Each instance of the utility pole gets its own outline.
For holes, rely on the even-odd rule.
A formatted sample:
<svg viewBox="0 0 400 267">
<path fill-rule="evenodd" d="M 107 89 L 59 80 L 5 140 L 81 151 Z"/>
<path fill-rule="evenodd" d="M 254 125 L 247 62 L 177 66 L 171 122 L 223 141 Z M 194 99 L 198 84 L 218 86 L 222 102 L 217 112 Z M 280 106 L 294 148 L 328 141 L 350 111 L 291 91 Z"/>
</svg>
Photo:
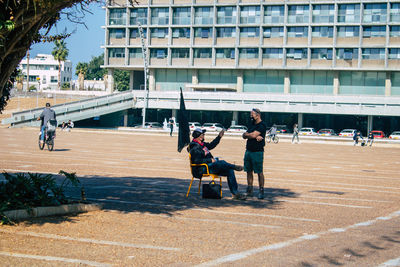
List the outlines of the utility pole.
<svg viewBox="0 0 400 267">
<path fill-rule="evenodd" d="M 30 91 L 29 90 L 29 63 L 30 55 L 29 50 L 28 48 L 27 55 L 27 85 L 26 92 Z"/>
<path fill-rule="evenodd" d="M 145 92 L 144 99 L 144 106 L 142 112 L 142 127 L 144 128 L 146 120 L 146 110 L 148 107 L 148 97 L 149 91 L 147 86 L 148 82 L 148 74 L 147 47 L 144 36 L 143 29 L 140 23 L 138 21 L 138 26 L 140 35 L 142 48 L 142 52 L 144 64 L 144 88 Z M 148 34 L 147 31 L 146 34 Z"/>
</svg>

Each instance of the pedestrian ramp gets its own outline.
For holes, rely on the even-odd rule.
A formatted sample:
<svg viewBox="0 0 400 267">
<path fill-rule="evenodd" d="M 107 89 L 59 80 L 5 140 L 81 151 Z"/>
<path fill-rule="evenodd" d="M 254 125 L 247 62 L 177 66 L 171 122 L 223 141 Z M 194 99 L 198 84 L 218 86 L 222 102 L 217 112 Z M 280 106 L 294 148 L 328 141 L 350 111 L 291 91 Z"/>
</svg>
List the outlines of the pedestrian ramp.
<svg viewBox="0 0 400 267">
<path fill-rule="evenodd" d="M 71 120 L 76 121 L 87 119 L 132 108 L 134 108 L 137 102 L 137 96 L 131 91 L 128 92 L 116 93 L 104 96 L 66 103 L 52 106 L 52 108 L 56 113 L 58 123 L 59 122 Z M 12 127 L 35 126 L 39 126 L 40 122 L 37 120 L 43 110 L 43 107 L 12 113 L 11 117 L 2 120 L 2 125 L 9 125 Z"/>
</svg>

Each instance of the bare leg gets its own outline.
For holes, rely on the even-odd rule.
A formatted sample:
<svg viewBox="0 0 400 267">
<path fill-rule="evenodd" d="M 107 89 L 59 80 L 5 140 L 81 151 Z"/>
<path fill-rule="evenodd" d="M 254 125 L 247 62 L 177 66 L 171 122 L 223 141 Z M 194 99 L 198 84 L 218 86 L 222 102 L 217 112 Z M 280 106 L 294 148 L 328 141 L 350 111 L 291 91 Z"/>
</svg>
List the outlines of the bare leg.
<svg viewBox="0 0 400 267">
<path fill-rule="evenodd" d="M 258 173 L 259 188 L 264 188 L 264 174 L 262 173 Z"/>
<path fill-rule="evenodd" d="M 247 181 L 248 185 L 247 187 L 246 194 L 248 197 L 252 197 L 253 195 L 253 172 L 247 172 Z"/>
</svg>

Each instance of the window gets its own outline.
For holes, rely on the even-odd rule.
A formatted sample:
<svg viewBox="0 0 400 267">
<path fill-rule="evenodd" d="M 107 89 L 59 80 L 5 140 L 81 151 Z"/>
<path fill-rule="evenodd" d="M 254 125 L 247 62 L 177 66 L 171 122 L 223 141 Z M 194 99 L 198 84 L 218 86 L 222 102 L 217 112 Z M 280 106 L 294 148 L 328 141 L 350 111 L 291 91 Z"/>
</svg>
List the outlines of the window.
<svg viewBox="0 0 400 267">
<path fill-rule="evenodd" d="M 260 6 L 242 6 L 240 10 L 240 23 L 243 24 L 256 24 L 260 23 Z"/>
<path fill-rule="evenodd" d="M 263 58 L 270 59 L 282 59 L 283 57 L 283 49 L 281 48 L 267 48 L 263 49 Z"/>
<path fill-rule="evenodd" d="M 282 5 L 278 5 L 280 6 L 264 6 L 264 23 L 269 24 L 285 23 L 284 22 L 284 6 Z"/>
<path fill-rule="evenodd" d="M 190 38 L 190 28 L 173 28 L 172 31 L 172 38 Z"/>
<path fill-rule="evenodd" d="M 334 21 L 334 5 L 313 5 L 312 17 L 312 21 L 315 23 L 333 23 Z"/>
<path fill-rule="evenodd" d="M 191 23 L 190 18 L 191 20 L 191 11 L 190 7 L 185 7 L 183 8 L 174 8 L 173 11 L 173 24 L 176 25 L 190 25 Z"/>
<path fill-rule="evenodd" d="M 194 24 L 199 25 L 204 25 L 213 24 L 213 8 L 211 7 L 198 7 L 196 8 L 195 9 L 195 20 Z"/>
<path fill-rule="evenodd" d="M 400 3 L 391 3 L 390 14 L 390 21 L 393 22 L 400 22 Z"/>
<path fill-rule="evenodd" d="M 258 57 L 258 48 L 240 48 L 239 51 L 239 58 L 242 59 L 257 59 Z"/>
<path fill-rule="evenodd" d="M 305 38 L 309 37 L 308 36 L 308 27 L 288 27 L 287 30 L 288 33 L 287 34 L 288 37 Z"/>
<path fill-rule="evenodd" d="M 284 31 L 283 27 L 267 27 L 263 28 L 263 37 L 266 38 L 282 38 L 284 35 Z"/>
<path fill-rule="evenodd" d="M 342 4 L 338 6 L 338 22 L 353 23 L 359 23 L 360 21 L 360 5 L 358 4 Z"/>
<path fill-rule="evenodd" d="M 359 26 L 338 26 L 337 29 L 337 36 L 343 38 L 358 37 L 359 35 Z"/>
<path fill-rule="evenodd" d="M 125 32 L 126 34 L 125 29 L 111 29 L 113 28 L 109 29 L 109 36 L 110 38 L 121 39 L 125 38 Z"/>
<path fill-rule="evenodd" d="M 259 37 L 259 27 L 243 27 L 241 28 L 240 29 L 240 37 L 247 38 L 252 38 Z"/>
<path fill-rule="evenodd" d="M 400 60 L 400 49 L 398 48 L 390 48 L 389 51 L 389 56 L 388 54 L 389 59 L 395 59 Z"/>
<path fill-rule="evenodd" d="M 311 50 L 311 58 L 314 59 L 319 59 L 332 60 L 332 58 L 333 50 L 329 48 L 314 48 L 312 49 Z"/>
<path fill-rule="evenodd" d="M 51 76 L 50 84 L 51 83 L 57 83 L 58 81 L 58 80 L 57 76 Z M 30 75 L 30 81 L 31 79 L 32 75 L 31 77 Z M 36 78 L 35 79 L 36 81 Z"/>
<path fill-rule="evenodd" d="M 305 48 L 287 48 L 287 56 L 285 56 L 289 59 L 301 60 L 302 59 L 307 59 L 307 49 Z"/>
<path fill-rule="evenodd" d="M 209 48 L 197 48 L 195 49 L 194 50 L 194 58 L 211 58 L 212 56 L 212 50 Z"/>
<path fill-rule="evenodd" d="M 235 49 L 233 48 L 223 48 L 219 49 L 216 49 L 216 58 L 219 59 L 234 59 L 235 57 Z"/>
<path fill-rule="evenodd" d="M 386 23 L 387 15 L 387 7 L 386 3 L 367 3 L 369 4 L 364 4 L 363 18 L 363 22 L 370 23 Z"/>
<path fill-rule="evenodd" d="M 151 31 L 151 38 L 168 38 L 168 28 L 152 28 Z"/>
<path fill-rule="evenodd" d="M 190 56 L 189 51 L 190 53 L 189 48 L 175 48 L 171 49 L 171 54 L 172 58 L 189 58 Z"/>
<path fill-rule="evenodd" d="M 288 23 L 308 23 L 309 21 L 309 6 L 307 5 L 289 5 L 288 8 Z"/>
<path fill-rule="evenodd" d="M 169 23 L 169 8 L 153 8 L 151 12 L 151 23 L 157 25 L 168 25 Z"/>
<path fill-rule="evenodd" d="M 143 58 L 143 56 L 142 49 L 138 48 L 132 48 L 130 49 L 129 50 L 129 58 Z"/>
<path fill-rule="evenodd" d="M 323 26 L 321 27 L 312 27 L 312 37 L 319 38 L 319 37 L 332 38 L 333 36 L 333 27 L 329 27 Z"/>
<path fill-rule="evenodd" d="M 139 23 L 142 25 L 147 25 L 147 8 L 134 8 L 130 10 L 130 25 L 136 25 Z"/>
<path fill-rule="evenodd" d="M 140 32 L 138 28 L 132 28 L 134 29 L 130 29 L 130 38 L 134 39 L 135 38 L 140 38 Z M 147 29 L 143 29 L 143 38 L 147 38 Z"/>
<path fill-rule="evenodd" d="M 336 49 L 336 58 L 338 59 L 351 60 L 355 59 L 356 61 L 358 58 L 358 49 L 356 48 L 340 48 Z"/>
<path fill-rule="evenodd" d="M 375 37 L 386 37 L 386 26 L 364 26 L 363 29 L 363 36 L 364 38 Z"/>
<path fill-rule="evenodd" d="M 194 33 L 196 38 L 212 38 L 212 28 L 195 28 L 195 33 Z"/>
<path fill-rule="evenodd" d="M 362 51 L 362 58 L 368 60 L 384 60 L 385 58 L 385 49 L 383 48 L 363 48 Z"/>
<path fill-rule="evenodd" d="M 109 9 L 109 24 L 112 25 L 125 25 L 126 23 L 126 9 L 122 9 L 118 8 L 120 9 Z"/>
<path fill-rule="evenodd" d="M 109 57 L 112 58 L 124 58 L 125 56 L 125 49 L 123 48 L 109 48 Z"/>
<path fill-rule="evenodd" d="M 232 27 L 223 27 L 221 28 L 216 28 L 217 32 L 217 37 L 220 38 L 235 38 L 236 36 L 236 28 Z"/>
<path fill-rule="evenodd" d="M 400 37 L 400 26 L 390 26 L 390 37 Z"/>
<path fill-rule="evenodd" d="M 153 58 L 162 59 L 167 58 L 167 49 L 161 48 L 151 48 L 150 51 L 150 57 Z"/>
<path fill-rule="evenodd" d="M 236 18 L 237 14 L 236 10 L 236 6 L 229 6 L 225 7 L 218 7 L 217 12 L 217 24 L 235 24 L 236 22 Z"/>
</svg>

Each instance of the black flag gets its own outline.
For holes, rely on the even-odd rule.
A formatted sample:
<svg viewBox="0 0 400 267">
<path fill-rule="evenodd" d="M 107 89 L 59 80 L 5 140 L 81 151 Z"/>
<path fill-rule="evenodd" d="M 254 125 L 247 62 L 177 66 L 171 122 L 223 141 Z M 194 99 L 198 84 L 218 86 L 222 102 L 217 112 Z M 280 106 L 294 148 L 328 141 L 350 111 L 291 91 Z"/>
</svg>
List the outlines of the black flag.
<svg viewBox="0 0 400 267">
<path fill-rule="evenodd" d="M 179 124 L 178 139 L 178 152 L 181 152 L 184 147 L 187 146 L 190 142 L 190 132 L 187 113 L 185 106 L 183 95 L 182 88 L 180 88 L 180 108 L 177 115 L 177 120 Z"/>
</svg>

